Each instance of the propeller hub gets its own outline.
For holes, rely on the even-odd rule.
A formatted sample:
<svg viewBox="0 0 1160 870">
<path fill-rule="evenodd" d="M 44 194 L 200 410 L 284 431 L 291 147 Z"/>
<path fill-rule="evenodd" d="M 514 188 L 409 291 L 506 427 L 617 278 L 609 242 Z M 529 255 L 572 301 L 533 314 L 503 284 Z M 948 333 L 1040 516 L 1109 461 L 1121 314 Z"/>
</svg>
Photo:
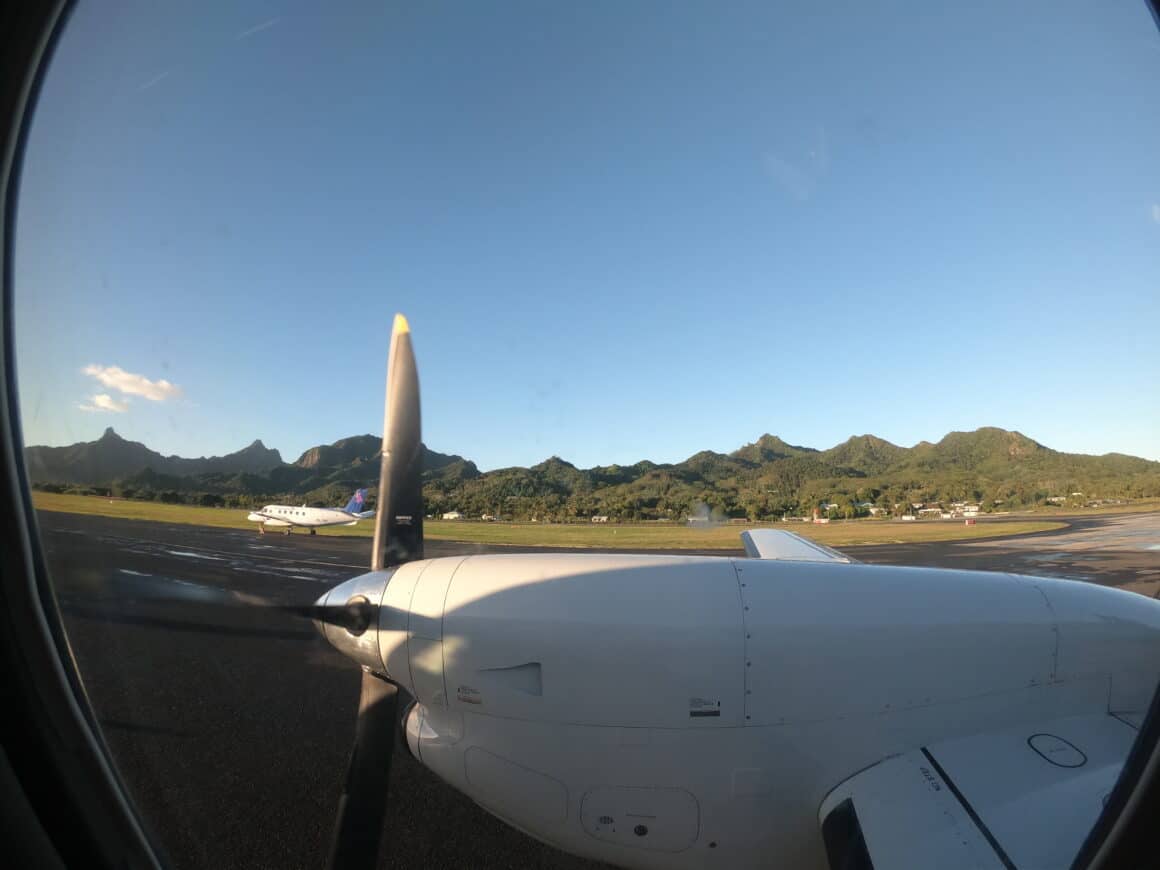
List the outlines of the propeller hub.
<svg viewBox="0 0 1160 870">
<path fill-rule="evenodd" d="M 377 673 L 386 673 L 386 668 L 379 649 L 379 632 L 381 605 L 386 587 L 395 571 L 383 570 L 360 575 L 334 587 L 316 601 L 315 608 L 341 612 L 341 619 L 314 620 L 317 631 L 336 649 L 359 664 Z"/>
<path fill-rule="evenodd" d="M 350 620 L 345 626 L 348 632 L 356 637 L 362 635 L 372 623 L 376 615 L 376 609 L 365 596 L 359 595 L 350 599 L 346 604 L 346 608 Z"/>
</svg>

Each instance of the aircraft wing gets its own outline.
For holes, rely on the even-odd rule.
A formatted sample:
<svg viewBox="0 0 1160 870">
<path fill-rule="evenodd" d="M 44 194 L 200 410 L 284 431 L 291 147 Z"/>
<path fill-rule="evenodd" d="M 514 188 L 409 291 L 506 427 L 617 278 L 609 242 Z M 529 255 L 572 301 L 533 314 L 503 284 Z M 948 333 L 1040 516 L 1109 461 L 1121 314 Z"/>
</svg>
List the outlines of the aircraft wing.
<svg viewBox="0 0 1160 870">
<path fill-rule="evenodd" d="M 831 868 L 936 867 L 957 870 L 1069 867 L 1100 813 L 1136 737 L 1139 717 L 1109 713 L 1054 719 L 931 744 L 920 749 L 886 759 L 843 782 L 825 798 L 818 813 Z"/>
<path fill-rule="evenodd" d="M 265 520 L 270 524 L 284 526 L 297 526 L 303 525 L 292 520 L 287 516 L 268 514 L 258 511 L 252 511 L 249 516 L 252 521 L 254 517 L 259 517 Z"/>
<path fill-rule="evenodd" d="M 747 555 L 751 558 L 775 560 L 837 562 L 852 564 L 855 560 L 836 551 L 791 532 L 777 529 L 754 529 L 742 532 L 741 536 Z"/>
</svg>

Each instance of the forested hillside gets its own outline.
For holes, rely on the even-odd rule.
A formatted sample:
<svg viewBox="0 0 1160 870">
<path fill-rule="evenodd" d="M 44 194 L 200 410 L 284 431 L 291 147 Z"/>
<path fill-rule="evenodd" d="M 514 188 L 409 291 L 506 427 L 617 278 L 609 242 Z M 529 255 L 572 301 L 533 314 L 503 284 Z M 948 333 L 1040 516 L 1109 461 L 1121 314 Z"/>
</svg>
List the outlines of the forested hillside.
<svg viewBox="0 0 1160 870">
<path fill-rule="evenodd" d="M 834 517 L 851 517 L 879 511 L 895 514 L 910 512 L 912 504 L 978 502 L 984 511 L 1025 507 L 1051 499 L 1076 506 L 1093 500 L 1160 496 L 1160 463 L 1114 453 L 1100 456 L 1060 453 L 1017 432 L 985 427 L 973 432 L 952 432 L 937 443 L 922 442 L 907 449 L 871 435 L 856 436 L 826 451 L 791 445 L 769 434 L 728 454 L 702 451 L 676 464 L 637 463 L 580 469 L 557 456 L 533 466 L 498 469 L 483 473 L 466 458 L 424 450 L 425 496 L 429 515 L 459 510 L 465 517 L 494 516 L 515 519 L 563 520 L 607 516 L 613 520 L 684 519 L 691 515 L 766 519 L 819 512 Z M 242 507 L 276 501 L 334 506 L 343 503 L 355 487 L 377 487 L 380 438 L 366 434 L 311 448 L 291 464 L 259 441 L 229 456 L 194 459 L 164 457 L 141 444 L 124 440 L 109 428 L 101 439 L 59 448 L 29 447 L 25 456 L 35 487 L 56 491 L 93 491 L 122 497 Z"/>
</svg>

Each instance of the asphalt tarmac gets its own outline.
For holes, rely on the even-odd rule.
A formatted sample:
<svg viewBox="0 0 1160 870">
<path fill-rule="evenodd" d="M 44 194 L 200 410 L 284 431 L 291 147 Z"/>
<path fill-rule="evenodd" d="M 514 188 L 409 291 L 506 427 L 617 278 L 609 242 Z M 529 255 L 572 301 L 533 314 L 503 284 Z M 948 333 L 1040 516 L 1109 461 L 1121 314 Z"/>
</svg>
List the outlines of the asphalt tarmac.
<svg viewBox="0 0 1160 870">
<path fill-rule="evenodd" d="M 251 529 L 227 530 L 43 512 L 39 516 L 41 536 L 78 667 L 120 773 L 169 864 L 179 868 L 323 867 L 354 728 L 360 675 L 358 669 L 319 638 L 310 623 L 265 608 L 222 610 L 153 601 L 125 593 L 144 584 L 198 584 L 256 594 L 281 603 L 313 602 L 325 589 L 367 569 L 371 552 L 369 539 L 302 535 L 258 535 Z M 1160 587 L 1160 514 L 1077 519 L 1063 531 L 1000 540 L 877 546 L 844 550 L 859 560 L 1071 576 L 1152 594 Z M 507 827 L 399 751 L 393 763 L 383 866 L 589 868 L 599 866 L 564 854 Z M 428 541 L 430 557 L 500 549 Z"/>
<path fill-rule="evenodd" d="M 1059 518 L 1069 525 L 1064 529 L 1013 537 L 957 542 L 901 544 L 842 548 L 843 552 L 865 562 L 931 566 L 948 568 L 1010 572 L 1030 575 L 1063 577 L 1123 588 L 1153 597 L 1160 591 L 1160 513 Z"/>
</svg>

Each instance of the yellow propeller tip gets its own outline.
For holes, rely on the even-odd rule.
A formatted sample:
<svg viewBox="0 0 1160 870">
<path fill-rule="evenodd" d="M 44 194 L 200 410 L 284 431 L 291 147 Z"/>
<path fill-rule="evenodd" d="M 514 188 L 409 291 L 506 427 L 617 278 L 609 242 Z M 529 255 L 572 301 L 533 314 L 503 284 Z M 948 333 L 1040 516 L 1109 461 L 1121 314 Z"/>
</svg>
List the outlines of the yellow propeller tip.
<svg viewBox="0 0 1160 870">
<path fill-rule="evenodd" d="M 409 333 L 410 330 L 408 322 L 405 316 L 398 312 L 395 316 L 393 328 L 393 333 L 398 334 Z"/>
</svg>

